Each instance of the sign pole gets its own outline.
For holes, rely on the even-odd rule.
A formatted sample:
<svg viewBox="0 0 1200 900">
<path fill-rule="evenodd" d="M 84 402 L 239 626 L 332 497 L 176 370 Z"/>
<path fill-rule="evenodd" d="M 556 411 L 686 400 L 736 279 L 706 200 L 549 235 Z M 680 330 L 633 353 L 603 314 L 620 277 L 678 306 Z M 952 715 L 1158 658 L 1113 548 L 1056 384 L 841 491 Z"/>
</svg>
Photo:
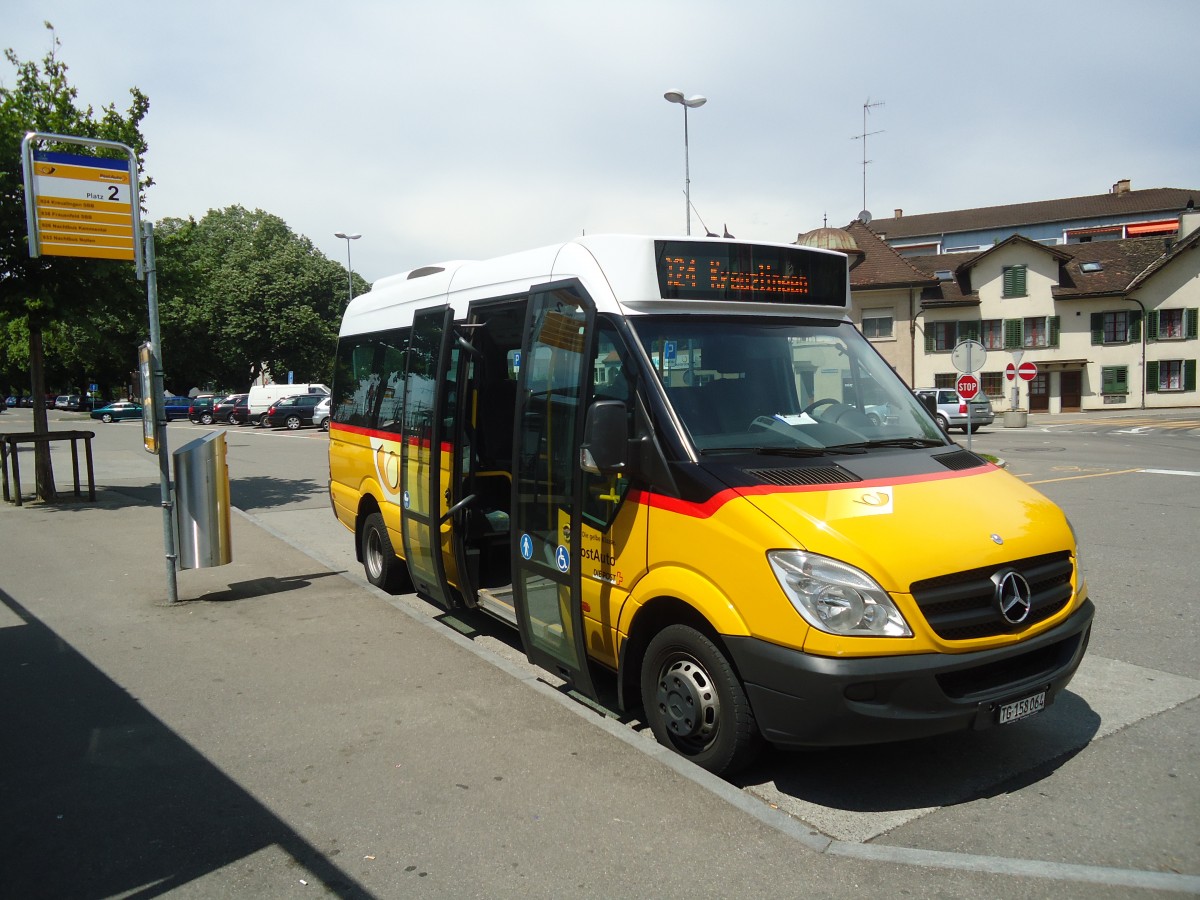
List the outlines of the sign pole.
<svg viewBox="0 0 1200 900">
<path fill-rule="evenodd" d="M 175 544 L 173 505 L 166 427 L 165 411 L 161 411 L 161 400 L 164 392 L 163 383 L 163 370 L 160 347 L 161 341 L 157 291 L 155 247 L 152 221 L 143 223 L 144 237 L 144 252 L 150 333 L 152 368 L 150 389 L 154 400 L 148 407 L 155 413 L 156 451 L 159 462 L 161 503 L 163 510 L 163 526 L 168 602 L 172 604 L 178 602 L 177 577 L 176 569 L 178 556 Z"/>
</svg>

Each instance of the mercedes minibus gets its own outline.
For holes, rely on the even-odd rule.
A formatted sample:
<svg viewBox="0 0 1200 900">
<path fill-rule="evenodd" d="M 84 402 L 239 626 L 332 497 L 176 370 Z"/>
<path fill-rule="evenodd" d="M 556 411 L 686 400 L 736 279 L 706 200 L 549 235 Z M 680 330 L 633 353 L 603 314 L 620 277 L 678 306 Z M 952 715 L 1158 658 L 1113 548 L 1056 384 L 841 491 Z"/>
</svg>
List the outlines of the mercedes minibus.
<svg viewBox="0 0 1200 900">
<path fill-rule="evenodd" d="M 329 456 L 332 511 L 352 534 L 369 582 L 392 592 L 412 591 L 445 608 L 477 608 L 516 627 L 528 658 L 594 698 L 599 684 L 613 686 L 620 707 L 648 723 L 659 741 L 712 772 L 729 773 L 746 764 L 765 741 L 789 748 L 887 742 L 959 730 L 1008 726 L 1044 709 L 1069 682 L 1086 650 L 1093 615 L 1071 526 L 1057 505 L 1017 478 L 955 443 L 850 321 L 846 256 L 793 245 L 611 235 L 592 236 L 483 262 L 446 262 L 383 279 L 349 304 L 341 326 L 334 376 Z"/>
</svg>

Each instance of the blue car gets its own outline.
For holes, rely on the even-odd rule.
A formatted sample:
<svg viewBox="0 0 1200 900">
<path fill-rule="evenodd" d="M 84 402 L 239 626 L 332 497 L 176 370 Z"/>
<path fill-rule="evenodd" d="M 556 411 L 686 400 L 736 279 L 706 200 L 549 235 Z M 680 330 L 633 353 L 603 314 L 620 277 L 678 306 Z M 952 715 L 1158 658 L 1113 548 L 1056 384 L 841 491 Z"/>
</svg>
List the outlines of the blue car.
<svg viewBox="0 0 1200 900">
<path fill-rule="evenodd" d="M 193 402 L 191 398 L 186 396 L 171 396 L 165 398 L 163 402 L 163 410 L 167 421 L 178 419 L 188 418 L 189 410 Z"/>
</svg>

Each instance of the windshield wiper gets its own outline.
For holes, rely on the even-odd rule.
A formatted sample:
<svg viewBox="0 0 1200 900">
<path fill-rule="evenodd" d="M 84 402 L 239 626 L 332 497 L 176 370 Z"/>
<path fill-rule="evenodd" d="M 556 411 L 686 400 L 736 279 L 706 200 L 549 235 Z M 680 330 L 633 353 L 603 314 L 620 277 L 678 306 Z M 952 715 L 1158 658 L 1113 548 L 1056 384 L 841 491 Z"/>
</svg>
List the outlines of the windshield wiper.
<svg viewBox="0 0 1200 900">
<path fill-rule="evenodd" d="M 937 439 L 910 437 L 899 438 L 879 439 L 840 445 L 836 445 L 833 449 L 852 448 L 860 448 L 864 449 L 878 447 L 919 448 L 924 448 L 946 446 L 945 442 Z"/>
<path fill-rule="evenodd" d="M 823 448 L 803 447 L 784 447 L 743 446 L 739 447 L 721 447 L 707 448 L 700 450 L 702 455 L 708 455 L 742 453 L 802 457 L 817 457 L 825 455 L 829 451 Z"/>
</svg>

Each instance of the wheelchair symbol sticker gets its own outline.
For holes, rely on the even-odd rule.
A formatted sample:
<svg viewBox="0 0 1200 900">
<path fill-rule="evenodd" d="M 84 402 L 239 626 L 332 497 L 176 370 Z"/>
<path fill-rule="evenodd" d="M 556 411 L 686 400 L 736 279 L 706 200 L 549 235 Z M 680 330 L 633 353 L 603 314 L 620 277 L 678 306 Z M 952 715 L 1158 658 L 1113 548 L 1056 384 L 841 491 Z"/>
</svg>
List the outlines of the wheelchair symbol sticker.
<svg viewBox="0 0 1200 900">
<path fill-rule="evenodd" d="M 569 571 L 570 563 L 569 552 L 565 546 L 559 545 L 556 550 L 555 558 L 557 567 L 559 571 L 565 573 Z"/>
<path fill-rule="evenodd" d="M 533 542 L 530 534 L 522 534 L 520 540 L 520 552 L 523 559 L 530 560 L 533 554 Z"/>
</svg>

